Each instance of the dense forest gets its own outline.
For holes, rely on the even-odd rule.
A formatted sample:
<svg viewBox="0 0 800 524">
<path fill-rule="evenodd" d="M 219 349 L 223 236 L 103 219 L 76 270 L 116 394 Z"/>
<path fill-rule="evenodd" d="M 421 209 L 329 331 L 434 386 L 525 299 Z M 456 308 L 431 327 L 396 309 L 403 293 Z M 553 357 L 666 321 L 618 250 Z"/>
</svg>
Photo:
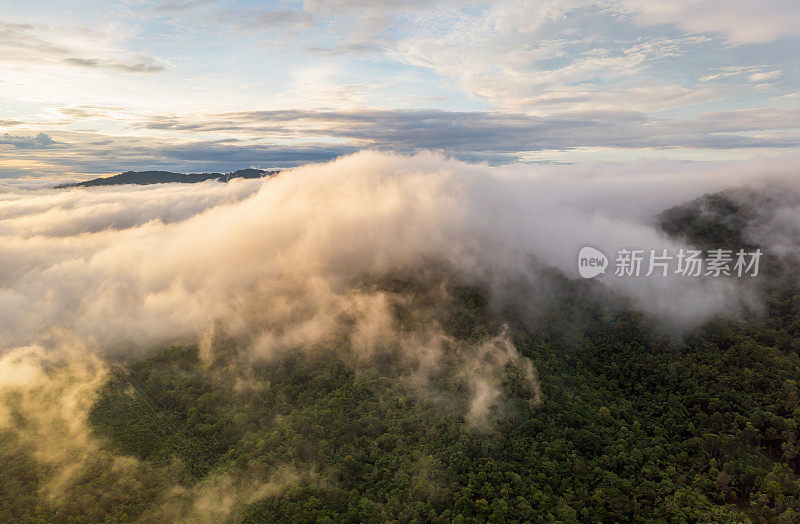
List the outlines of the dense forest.
<svg viewBox="0 0 800 524">
<path fill-rule="evenodd" d="M 177 345 L 140 360 L 115 362 L 89 413 L 92 434 L 103 443 L 103 452 L 57 497 L 39 497 L 40 482 L 49 475 L 11 434 L 0 434 L 0 521 L 150 521 L 170 518 L 169 504 L 210 479 L 225 479 L 231 490 L 225 517 L 234 522 L 598 522 L 646 521 L 685 522 L 800 522 L 800 458 L 798 452 L 800 357 L 800 292 L 796 276 L 778 259 L 764 262 L 768 270 L 757 289 L 765 308 L 744 318 L 715 318 L 681 337 L 666 332 L 632 307 L 608 309 L 596 283 L 551 276 L 563 292 L 533 321 L 513 307 L 497 307 L 486 291 L 443 277 L 435 283 L 446 290 L 446 303 L 436 305 L 435 321 L 451 339 L 453 366 L 441 366 L 423 387 L 411 379 L 418 363 L 385 350 L 363 363 L 339 340 L 310 354 L 287 354 L 265 361 L 248 361 L 233 340 L 217 341 L 212 362 L 202 359 L 196 345 Z M 504 335 L 536 368 L 540 392 L 533 389 L 521 362 L 510 358 L 500 369 L 503 397 L 480 424 L 467 420 L 469 379 L 456 365 L 472 347 Z M 697 245 L 751 245 L 740 236 L 740 208 L 722 194 L 661 214 L 664 230 Z M 363 283 L 397 297 L 395 321 L 400 331 L 417 330 L 414 312 L 426 304 L 431 283 L 396 275 Z M 119 457 L 135 457 L 135 466 L 118 467 Z"/>
</svg>

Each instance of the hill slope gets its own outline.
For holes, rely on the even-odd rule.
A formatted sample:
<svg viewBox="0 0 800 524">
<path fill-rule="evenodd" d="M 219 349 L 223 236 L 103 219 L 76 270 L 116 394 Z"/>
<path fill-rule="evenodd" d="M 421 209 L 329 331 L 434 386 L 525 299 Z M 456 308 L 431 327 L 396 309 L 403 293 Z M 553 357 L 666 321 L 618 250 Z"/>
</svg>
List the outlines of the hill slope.
<svg viewBox="0 0 800 524">
<path fill-rule="evenodd" d="M 278 174 L 278 170 L 267 171 L 258 169 L 249 168 L 227 173 L 196 173 L 186 174 L 163 171 L 143 171 L 139 172 L 129 171 L 114 176 L 94 179 L 77 183 L 59 185 L 55 188 L 86 187 L 131 184 L 142 185 L 166 183 L 196 183 L 211 180 L 227 182 L 235 178 L 243 178 L 248 179 L 261 178 Z"/>
<path fill-rule="evenodd" d="M 104 450 L 87 458 L 80 482 L 59 486 L 58 497 L 46 498 L 50 473 L 10 434 L 0 433 L 0 521 L 190 520 L 193 508 L 224 509 L 223 517 L 236 522 L 797 522 L 800 518 L 800 432 L 800 288 L 796 279 L 777 273 L 767 275 L 761 288 L 765 314 L 740 320 L 717 317 L 684 339 L 667 338 L 639 312 L 628 307 L 609 311 L 594 282 L 549 275 L 559 298 L 534 322 L 518 311 L 492 308 L 486 290 L 456 285 L 450 275 L 421 272 L 367 280 L 394 305 L 391 327 L 412 339 L 432 326 L 441 327 L 448 350 L 435 367 L 389 346 L 365 358 L 346 337 L 323 341 L 310 352 L 296 348 L 256 362 L 241 342 L 218 339 L 208 354 L 191 345 L 169 347 L 150 357 L 115 364 L 95 399 L 87 420 Z M 733 234 L 755 219 L 722 194 L 682 206 L 662 215 L 664 229 L 702 246 L 741 240 Z M 501 391 L 480 424 L 470 420 L 469 404 L 498 346 L 481 354 L 496 337 L 505 337 L 536 368 L 541 392 L 532 387 L 521 359 L 502 361 L 496 372 Z M 472 368 L 460 365 L 477 351 Z"/>
</svg>

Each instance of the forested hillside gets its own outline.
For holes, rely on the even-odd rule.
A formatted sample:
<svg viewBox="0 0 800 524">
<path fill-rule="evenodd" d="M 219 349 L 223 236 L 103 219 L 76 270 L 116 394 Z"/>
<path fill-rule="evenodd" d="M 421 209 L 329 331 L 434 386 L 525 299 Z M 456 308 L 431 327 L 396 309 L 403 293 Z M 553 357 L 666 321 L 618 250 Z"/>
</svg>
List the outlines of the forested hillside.
<svg viewBox="0 0 800 524">
<path fill-rule="evenodd" d="M 104 451 L 82 481 L 65 487 L 57 498 L 36 496 L 46 472 L 8 436 L 2 446 L 0 521 L 162 520 L 182 494 L 222 477 L 230 488 L 227 518 L 237 522 L 514 522 L 537 521 L 584 522 L 659 521 L 682 522 L 797 522 L 800 518 L 800 460 L 798 452 L 800 357 L 800 293 L 795 275 L 776 271 L 764 278 L 759 290 L 765 311 L 742 319 L 716 318 L 686 336 L 667 333 L 630 307 L 609 311 L 594 283 L 552 276 L 563 293 L 535 322 L 511 308 L 495 308 L 486 292 L 440 275 L 433 282 L 403 275 L 364 282 L 393 296 L 396 327 L 410 335 L 421 327 L 414 312 L 429 308 L 448 339 L 450 365 L 438 366 L 424 384 L 414 379 L 424 363 L 386 350 L 364 359 L 340 340 L 301 354 L 288 353 L 263 361 L 249 359 L 232 340 L 216 343 L 212 360 L 202 358 L 197 345 L 173 346 L 145 359 L 115 363 L 89 414 L 93 435 L 104 443 Z M 508 357 L 499 368 L 503 394 L 481 418 L 470 419 L 470 376 L 458 365 L 483 345 L 505 337 L 534 365 L 539 379 L 533 386 L 523 361 Z M 734 241 L 735 208 L 718 199 L 714 209 L 728 210 L 724 222 L 701 220 L 687 208 L 666 213 L 666 229 L 709 244 Z M 136 467 L 117 468 L 120 456 L 137 458 Z M 445 299 L 430 299 L 431 289 L 444 290 Z"/>
</svg>

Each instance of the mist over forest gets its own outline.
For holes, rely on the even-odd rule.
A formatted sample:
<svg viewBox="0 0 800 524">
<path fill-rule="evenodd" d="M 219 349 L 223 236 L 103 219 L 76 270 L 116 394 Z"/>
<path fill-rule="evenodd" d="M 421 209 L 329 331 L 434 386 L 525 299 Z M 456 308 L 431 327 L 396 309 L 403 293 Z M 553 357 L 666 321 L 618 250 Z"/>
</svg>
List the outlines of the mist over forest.
<svg viewBox="0 0 800 524">
<path fill-rule="evenodd" d="M 327 163 L 286 170 L 271 178 L 218 182 L 56 189 L 5 189 L 0 204 L 2 303 L 0 368 L 3 520 L 280 521 L 615 521 L 641 519 L 700 521 L 795 520 L 800 513 L 797 452 L 798 286 L 796 278 L 800 197 L 791 156 L 781 163 L 732 165 L 697 174 L 669 164 L 633 165 L 607 177 L 597 168 L 469 165 L 431 152 L 410 156 L 366 152 Z M 588 242 L 611 253 L 621 246 L 756 248 L 764 252 L 759 278 L 617 278 L 610 272 L 590 281 L 577 276 L 577 249 Z"/>
</svg>

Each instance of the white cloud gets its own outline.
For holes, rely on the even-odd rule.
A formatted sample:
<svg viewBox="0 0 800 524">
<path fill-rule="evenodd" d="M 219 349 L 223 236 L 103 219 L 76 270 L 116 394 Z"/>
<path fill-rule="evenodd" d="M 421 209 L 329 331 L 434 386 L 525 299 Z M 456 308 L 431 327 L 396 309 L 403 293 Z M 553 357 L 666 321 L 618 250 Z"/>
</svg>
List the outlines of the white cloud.
<svg viewBox="0 0 800 524">
<path fill-rule="evenodd" d="M 718 0 L 674 0 L 667 2 L 651 0 L 619 0 L 618 4 L 634 14 L 639 23 L 647 25 L 674 25 L 686 31 L 697 33 L 718 33 L 734 44 L 747 44 L 771 42 L 784 37 L 800 35 L 800 8 L 795 0 L 764 0 L 757 2 Z"/>
<path fill-rule="evenodd" d="M 425 261 L 439 261 L 469 282 L 500 289 L 510 281 L 531 277 L 530 256 L 573 276 L 576 251 L 587 242 L 612 251 L 624 245 L 670 248 L 674 244 L 650 225 L 650 215 L 666 207 L 737 182 L 794 173 L 795 156 L 773 163 L 689 169 L 684 165 L 637 164 L 626 167 L 503 168 L 469 165 L 428 154 L 409 157 L 363 152 L 325 165 L 301 167 L 266 181 L 231 185 L 179 186 L 27 193 L 0 199 L 0 211 L 10 223 L 0 230 L 0 338 L 5 347 L 45 342 L 54 331 L 69 332 L 107 348 L 145 347 L 216 330 L 257 337 L 259 349 L 308 344 L 328 337 L 340 310 L 367 312 L 380 305 L 381 297 L 366 294 L 358 307 L 351 302 L 350 287 L 365 276 L 418 267 Z M 728 310 L 737 291 L 724 282 L 643 280 L 608 283 L 653 312 L 676 321 L 699 321 L 705 314 Z M 252 183 L 261 186 L 254 195 Z"/>
<path fill-rule="evenodd" d="M 774 71 L 759 72 L 748 75 L 748 80 L 755 82 L 762 82 L 766 80 L 770 80 L 775 79 L 782 75 L 782 72 L 778 70 L 772 70 Z"/>
<path fill-rule="evenodd" d="M 411 64 L 429 68 L 454 81 L 465 91 L 504 109 L 520 110 L 539 115 L 576 108 L 600 110 L 617 107 L 646 112 L 667 110 L 735 95 L 737 89 L 711 90 L 701 84 L 693 85 L 677 81 L 673 69 L 668 76 L 661 71 L 677 61 L 692 66 L 692 55 L 699 51 L 723 53 L 721 43 L 705 32 L 690 31 L 686 34 L 665 36 L 665 30 L 631 26 L 630 12 L 638 13 L 634 18 L 641 26 L 654 25 L 660 12 L 652 3 L 576 2 L 540 2 L 520 1 L 489 4 L 479 16 L 467 11 L 451 11 L 420 14 L 413 29 L 406 25 L 394 48 L 394 57 Z M 780 66 L 743 66 L 727 66 L 718 73 L 702 77 L 701 82 L 734 77 L 747 72 L 751 83 L 776 78 L 781 74 Z M 675 24 L 664 15 L 664 24 Z M 692 19 L 687 8 L 680 12 Z M 662 96 L 649 96 L 661 90 Z"/>
<path fill-rule="evenodd" d="M 19 67 L 32 67 L 63 64 L 72 67 L 107 69 L 125 73 L 149 73 L 161 71 L 166 67 L 163 62 L 141 52 L 127 52 L 121 49 L 120 38 L 115 30 L 104 31 L 73 26 L 60 26 L 54 27 L 41 24 L 11 23 L 0 22 L 0 62 L 9 62 Z"/>
</svg>

